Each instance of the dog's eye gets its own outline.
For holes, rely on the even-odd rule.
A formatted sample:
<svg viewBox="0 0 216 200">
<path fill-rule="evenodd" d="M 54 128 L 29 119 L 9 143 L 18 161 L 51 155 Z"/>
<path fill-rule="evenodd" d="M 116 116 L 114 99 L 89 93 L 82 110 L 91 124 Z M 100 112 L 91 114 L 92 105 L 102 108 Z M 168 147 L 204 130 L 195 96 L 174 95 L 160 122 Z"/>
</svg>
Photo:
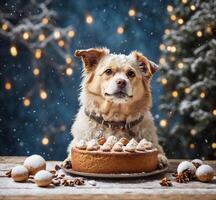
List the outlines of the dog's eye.
<svg viewBox="0 0 216 200">
<path fill-rule="evenodd" d="M 111 75 L 112 74 L 112 70 L 111 69 L 107 69 L 106 71 L 105 69 L 105 74 L 107 75 Z"/>
<path fill-rule="evenodd" d="M 129 70 L 126 74 L 128 78 L 132 78 L 135 77 L 135 73 L 131 70 Z"/>
</svg>

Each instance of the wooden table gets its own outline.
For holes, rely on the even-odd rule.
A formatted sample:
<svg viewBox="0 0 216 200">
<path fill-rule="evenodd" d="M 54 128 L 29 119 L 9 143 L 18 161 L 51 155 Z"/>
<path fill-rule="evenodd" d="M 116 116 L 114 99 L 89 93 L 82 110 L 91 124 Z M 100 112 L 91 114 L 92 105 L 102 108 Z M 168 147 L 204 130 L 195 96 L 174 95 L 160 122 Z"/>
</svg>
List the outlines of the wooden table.
<svg viewBox="0 0 216 200">
<path fill-rule="evenodd" d="M 38 199 L 36 200 L 53 199 L 63 200 L 70 199 L 87 199 L 92 200 L 99 199 L 97 200 L 108 199 L 149 199 L 153 200 L 166 199 L 190 199 L 203 200 L 209 199 L 216 200 L 216 175 L 212 183 L 202 183 L 197 181 L 193 181 L 188 183 L 177 183 L 172 176 L 172 174 L 176 169 L 176 167 L 181 160 L 170 160 L 170 167 L 166 174 L 151 177 L 143 179 L 123 180 L 96 180 L 97 184 L 96 186 L 87 185 L 74 187 L 68 187 L 62 186 L 46 188 L 40 188 L 32 183 L 15 183 L 12 179 L 5 176 L 5 172 L 18 164 L 22 164 L 25 157 L 0 157 L 0 199 Z M 160 186 L 159 182 L 164 176 L 169 177 L 173 180 L 173 187 L 164 187 Z M 56 161 L 47 161 L 48 169 L 52 169 L 55 164 L 60 163 Z M 216 172 L 216 161 L 206 161 L 206 163 L 211 164 Z"/>
</svg>

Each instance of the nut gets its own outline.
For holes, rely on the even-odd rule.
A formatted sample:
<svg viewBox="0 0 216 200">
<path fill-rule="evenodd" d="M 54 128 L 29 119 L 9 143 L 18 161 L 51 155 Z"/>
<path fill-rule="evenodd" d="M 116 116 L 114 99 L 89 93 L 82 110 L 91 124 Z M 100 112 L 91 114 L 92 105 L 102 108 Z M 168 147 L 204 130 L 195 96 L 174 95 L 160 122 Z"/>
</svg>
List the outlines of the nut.
<svg viewBox="0 0 216 200">
<path fill-rule="evenodd" d="M 118 141 L 121 143 L 125 146 L 128 144 L 129 140 L 127 138 L 123 137 Z"/>
<path fill-rule="evenodd" d="M 83 185 L 84 183 L 84 179 L 79 177 L 74 179 L 74 184 L 77 185 Z"/>
<path fill-rule="evenodd" d="M 182 174 L 177 174 L 176 179 L 177 182 L 180 183 L 186 183 L 190 181 L 190 179 L 187 174 L 188 173 L 180 173 Z"/>
<path fill-rule="evenodd" d="M 107 152 L 111 150 L 110 144 L 109 146 L 107 143 L 105 143 L 101 146 L 101 150 L 105 152 Z"/>
<path fill-rule="evenodd" d="M 106 141 L 105 137 L 101 137 L 98 139 L 98 143 L 101 145 L 103 145 Z"/>
<path fill-rule="evenodd" d="M 172 186 L 172 184 L 171 180 L 166 177 L 164 178 L 160 181 L 160 185 L 163 186 L 170 186 L 168 187 Z"/>
</svg>

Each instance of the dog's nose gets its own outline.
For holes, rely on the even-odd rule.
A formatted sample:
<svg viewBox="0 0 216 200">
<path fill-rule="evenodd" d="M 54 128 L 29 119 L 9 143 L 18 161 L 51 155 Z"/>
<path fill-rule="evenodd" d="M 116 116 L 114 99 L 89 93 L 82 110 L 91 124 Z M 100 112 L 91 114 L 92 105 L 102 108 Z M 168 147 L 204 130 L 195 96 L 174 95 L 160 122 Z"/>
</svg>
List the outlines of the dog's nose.
<svg viewBox="0 0 216 200">
<path fill-rule="evenodd" d="M 121 89 L 125 88 L 126 84 L 126 81 L 123 79 L 118 79 L 116 82 L 118 87 Z"/>
</svg>

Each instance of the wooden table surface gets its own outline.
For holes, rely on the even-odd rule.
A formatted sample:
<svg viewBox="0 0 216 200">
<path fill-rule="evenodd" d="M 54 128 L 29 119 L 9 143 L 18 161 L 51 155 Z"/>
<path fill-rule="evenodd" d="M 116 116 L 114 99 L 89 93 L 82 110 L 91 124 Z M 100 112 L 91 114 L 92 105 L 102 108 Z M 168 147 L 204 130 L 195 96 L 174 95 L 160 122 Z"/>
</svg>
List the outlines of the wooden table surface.
<svg viewBox="0 0 216 200">
<path fill-rule="evenodd" d="M 146 178 L 142 178 L 127 180 L 101 180 L 95 179 L 97 184 L 94 186 L 87 184 L 83 186 L 71 187 L 62 186 L 45 188 L 41 188 L 32 183 L 15 183 L 12 179 L 5 176 L 5 172 L 18 164 L 22 164 L 25 157 L 0 157 L 0 199 L 38 199 L 42 200 L 47 199 L 59 199 L 57 200 L 65 199 L 85 199 L 92 200 L 99 199 L 97 200 L 108 199 L 152 199 L 150 200 L 171 199 L 194 199 L 199 200 L 209 199 L 216 200 L 216 175 L 212 183 L 203 183 L 196 181 L 192 181 L 188 183 L 177 183 L 172 176 L 172 174 L 181 160 L 170 160 L 169 170 L 164 174 Z M 172 178 L 173 187 L 162 187 L 159 183 L 160 179 L 164 177 L 164 176 Z M 60 163 L 56 161 L 47 161 L 47 169 L 53 169 L 54 165 Z M 216 161 L 206 161 L 206 163 L 210 164 L 216 172 Z"/>
</svg>

